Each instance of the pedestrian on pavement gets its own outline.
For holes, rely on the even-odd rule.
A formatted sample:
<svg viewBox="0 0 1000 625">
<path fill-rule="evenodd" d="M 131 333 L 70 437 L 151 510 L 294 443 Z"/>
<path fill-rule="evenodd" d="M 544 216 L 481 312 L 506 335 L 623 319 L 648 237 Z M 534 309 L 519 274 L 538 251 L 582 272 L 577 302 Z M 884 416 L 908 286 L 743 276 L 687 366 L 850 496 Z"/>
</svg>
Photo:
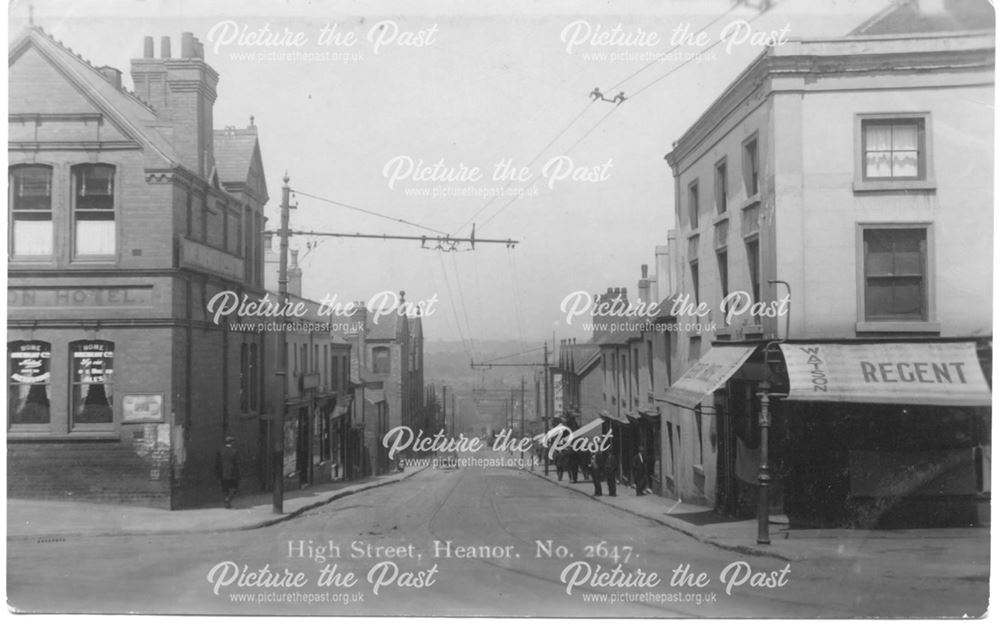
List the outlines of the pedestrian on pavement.
<svg viewBox="0 0 1000 625">
<path fill-rule="evenodd" d="M 566 471 L 566 450 L 560 450 L 555 452 L 555 459 L 556 469 L 558 481 L 562 481 L 564 472 Z"/>
<path fill-rule="evenodd" d="M 644 457 L 640 449 L 633 457 L 631 467 L 632 474 L 636 495 L 641 496 L 645 494 L 646 486 L 646 480 L 647 470 Z"/>
<path fill-rule="evenodd" d="M 589 470 L 592 482 L 594 486 L 594 496 L 602 496 L 602 489 L 601 484 L 604 458 L 602 453 L 598 452 L 594 452 L 591 454 Z"/>
<path fill-rule="evenodd" d="M 240 461 L 239 454 L 235 447 L 235 438 L 231 436 L 225 436 L 225 446 L 217 452 L 215 466 L 216 476 L 220 481 L 225 507 L 230 509 L 232 500 L 238 488 L 240 477 Z"/>
<path fill-rule="evenodd" d="M 604 475 L 607 481 L 608 496 L 616 497 L 616 488 L 618 464 L 618 460 L 613 450 L 608 450 L 605 454 L 603 465 L 604 467 Z"/>
<path fill-rule="evenodd" d="M 573 483 L 577 483 L 579 474 L 578 467 L 578 458 L 575 450 L 566 450 L 567 458 L 567 468 L 569 473 L 570 481 Z"/>
</svg>

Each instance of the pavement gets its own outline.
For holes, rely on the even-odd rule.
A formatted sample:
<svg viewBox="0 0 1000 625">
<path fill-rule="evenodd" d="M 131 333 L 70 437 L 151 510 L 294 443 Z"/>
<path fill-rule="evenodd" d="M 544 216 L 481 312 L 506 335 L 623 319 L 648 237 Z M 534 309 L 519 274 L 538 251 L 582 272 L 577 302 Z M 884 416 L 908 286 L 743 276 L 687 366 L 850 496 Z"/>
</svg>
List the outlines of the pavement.
<svg viewBox="0 0 1000 625">
<path fill-rule="evenodd" d="M 254 529 L 279 523 L 337 499 L 402 481 L 427 467 L 409 467 L 400 472 L 353 481 L 311 485 L 299 490 L 286 491 L 283 506 L 283 514 L 272 513 L 272 496 L 269 492 L 237 495 L 230 509 L 218 506 L 169 511 L 163 509 L 123 505 L 54 500 L 35 500 L 12 498 L 7 499 L 7 538 L 45 538 L 70 536 L 110 536 L 156 534 L 175 534 Z"/>
<path fill-rule="evenodd" d="M 593 496 L 593 484 L 589 481 L 570 482 L 568 476 L 559 482 L 553 466 L 547 477 L 542 466 L 537 465 L 524 471 L 606 505 L 653 521 L 716 547 L 750 555 L 770 557 L 790 562 L 827 559 L 857 562 L 899 563 L 911 559 L 925 567 L 929 550 L 946 550 L 976 570 L 969 571 L 973 577 L 989 575 L 990 527 L 909 529 L 905 530 L 872 530 L 841 528 L 813 529 L 791 528 L 786 515 L 771 515 L 769 527 L 770 544 L 757 544 L 758 523 L 756 519 L 728 520 L 718 515 L 710 508 L 652 494 L 636 497 L 634 488 L 619 484 L 615 497 L 608 496 L 605 483 L 602 496 Z"/>
</svg>

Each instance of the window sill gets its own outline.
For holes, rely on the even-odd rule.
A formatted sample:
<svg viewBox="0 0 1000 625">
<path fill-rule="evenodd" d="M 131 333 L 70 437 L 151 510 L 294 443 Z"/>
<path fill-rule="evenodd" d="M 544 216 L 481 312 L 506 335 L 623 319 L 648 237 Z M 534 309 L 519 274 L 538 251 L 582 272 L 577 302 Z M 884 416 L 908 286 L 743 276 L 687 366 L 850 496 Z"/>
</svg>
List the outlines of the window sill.
<svg viewBox="0 0 1000 625">
<path fill-rule="evenodd" d="M 78 441 L 120 443 L 121 439 L 119 435 L 109 432 L 93 432 L 65 434 L 66 433 L 52 435 L 36 431 L 28 431 L 8 430 L 7 435 L 8 442 L 73 442 Z"/>
<path fill-rule="evenodd" d="M 898 191 L 936 191 L 936 183 L 932 180 L 901 180 L 867 181 L 855 180 L 853 184 L 853 191 L 856 193 L 875 192 Z"/>
<path fill-rule="evenodd" d="M 705 473 L 704 469 L 702 465 L 696 465 L 692 465 L 692 470 L 694 474 L 701 477 L 705 477 Z"/>
<path fill-rule="evenodd" d="M 692 228 L 691 232 L 686 237 L 690 240 L 695 238 L 699 236 L 699 231 L 697 227 L 693 228 Z"/>
<path fill-rule="evenodd" d="M 713 226 L 714 226 L 729 220 L 729 212 L 723 212 L 714 217 L 712 221 Z"/>
<path fill-rule="evenodd" d="M 941 324 L 938 322 L 924 321 L 867 321 L 856 323 L 856 333 L 930 333 L 939 334 L 941 330 Z"/>
<path fill-rule="evenodd" d="M 740 204 L 740 210 L 742 211 L 760 203 L 760 194 L 759 192 L 749 197 Z"/>
</svg>

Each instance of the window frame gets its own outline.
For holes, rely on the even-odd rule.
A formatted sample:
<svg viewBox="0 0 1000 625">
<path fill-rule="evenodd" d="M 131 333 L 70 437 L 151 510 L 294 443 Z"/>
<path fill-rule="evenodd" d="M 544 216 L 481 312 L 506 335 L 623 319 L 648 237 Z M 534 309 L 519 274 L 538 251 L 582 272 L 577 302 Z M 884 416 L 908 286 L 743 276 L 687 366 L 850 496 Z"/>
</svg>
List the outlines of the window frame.
<svg viewBox="0 0 1000 625">
<path fill-rule="evenodd" d="M 743 183 L 746 196 L 748 202 L 760 195 L 761 181 L 761 174 L 760 145 L 758 133 L 754 132 L 743 140 L 741 147 Z M 752 144 L 753 150 L 749 149 Z M 753 158 L 748 158 L 751 154 Z"/>
<path fill-rule="evenodd" d="M 34 432 L 47 433 L 51 431 L 53 420 L 53 360 L 52 356 L 53 348 L 51 341 L 28 339 L 13 339 L 7 341 L 7 412 L 7 432 Z M 13 412 L 11 402 L 14 398 L 13 387 L 32 386 L 39 384 L 45 387 L 46 399 L 49 405 L 48 410 L 47 420 L 42 422 L 18 423 L 12 423 Z M 38 351 L 41 359 L 48 361 L 43 375 L 47 375 L 47 381 L 36 383 L 13 382 L 12 377 L 14 370 L 12 366 L 12 355 L 15 351 L 14 345 L 19 345 L 22 350 L 24 344 L 38 344 L 45 347 Z"/>
<path fill-rule="evenodd" d="M 116 405 L 115 380 L 114 371 L 116 356 L 116 342 L 104 339 L 77 339 L 69 342 L 67 355 L 68 373 L 67 385 L 68 399 L 67 419 L 70 432 L 114 432 L 120 419 L 119 410 Z M 78 381 L 75 372 L 77 356 L 75 355 L 82 345 L 103 343 L 106 351 L 110 351 L 111 368 L 106 381 L 101 383 L 105 388 L 105 392 L 111 412 L 111 420 L 106 422 L 77 422 L 76 405 L 76 389 L 84 385 L 83 381 Z M 81 391 L 80 404 L 86 399 Z"/>
<path fill-rule="evenodd" d="M 905 190 L 910 191 L 916 190 L 933 191 L 937 189 L 934 175 L 932 118 L 930 112 L 925 111 L 911 112 L 898 112 L 860 113 L 854 115 L 854 172 L 853 191 L 859 192 Z M 889 123 L 894 122 L 917 121 L 922 127 L 918 132 L 918 150 L 919 154 L 918 171 L 923 173 L 915 178 L 869 178 L 865 172 L 865 149 L 866 143 L 865 126 L 871 122 Z"/>
<path fill-rule="evenodd" d="M 692 231 L 697 231 L 699 227 L 700 199 L 699 180 L 696 178 L 687 185 L 687 200 L 689 229 Z"/>
<path fill-rule="evenodd" d="M 57 169 L 53 164 L 42 162 L 30 162 L 26 163 L 9 163 L 8 170 L 8 257 L 11 261 L 24 262 L 53 261 L 56 255 L 56 230 L 55 189 L 57 182 Z M 32 168 L 46 169 L 49 174 L 48 190 L 49 194 L 48 221 L 50 225 L 49 242 L 49 252 L 39 254 L 17 254 L 15 242 L 15 212 L 26 213 L 41 213 L 46 212 L 33 209 L 15 209 L 14 203 L 15 193 L 14 175 L 17 170 L 26 170 Z"/>
<path fill-rule="evenodd" d="M 728 186 L 729 182 L 727 157 L 722 158 L 714 164 L 714 198 L 717 215 L 723 215 L 728 211 L 729 205 L 729 201 Z"/>
<path fill-rule="evenodd" d="M 856 226 L 856 288 L 857 314 L 856 333 L 889 332 L 940 333 L 940 324 L 936 319 L 935 295 L 936 285 L 934 277 L 935 257 L 934 230 L 932 222 L 859 222 Z M 925 234 L 924 273 L 924 310 L 925 314 L 923 319 L 897 319 L 889 318 L 869 320 L 866 307 L 867 284 L 865 242 L 865 233 L 870 230 L 894 230 L 908 230 L 923 229 Z"/>
<path fill-rule="evenodd" d="M 71 259 L 75 261 L 102 261 L 113 260 L 118 257 L 121 247 L 119 225 L 120 188 L 121 168 L 116 164 L 104 162 L 95 162 L 91 163 L 77 163 L 69 167 L 70 191 L 69 220 L 69 236 L 71 255 Z M 79 253 L 77 249 L 77 225 L 80 220 L 77 213 L 81 211 L 88 211 L 92 212 L 103 211 L 111 214 L 113 227 L 113 241 L 114 249 L 108 253 Z M 112 191 L 111 196 L 112 205 L 110 209 L 102 208 L 78 208 L 78 172 L 88 167 L 107 167 L 111 168 Z"/>
<path fill-rule="evenodd" d="M 376 374 L 392 374 L 391 351 L 389 347 L 377 345 L 372 347 L 372 372 Z M 386 366 L 384 371 L 379 370 L 377 354 L 385 354 L 385 360 Z"/>
</svg>

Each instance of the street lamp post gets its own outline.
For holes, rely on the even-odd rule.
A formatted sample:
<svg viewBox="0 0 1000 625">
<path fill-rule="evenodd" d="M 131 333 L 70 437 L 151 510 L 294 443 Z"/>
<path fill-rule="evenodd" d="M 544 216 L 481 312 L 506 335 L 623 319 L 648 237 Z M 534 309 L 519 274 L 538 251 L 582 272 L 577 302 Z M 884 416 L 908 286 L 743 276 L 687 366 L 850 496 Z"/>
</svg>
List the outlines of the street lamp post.
<svg viewBox="0 0 1000 625">
<path fill-rule="evenodd" d="M 769 484 L 771 479 L 768 460 L 769 451 L 770 405 L 770 383 L 765 380 L 758 385 L 760 390 L 757 394 L 760 399 L 759 425 L 760 429 L 760 444 L 759 448 L 760 460 L 758 479 L 758 508 L 757 512 L 758 524 L 757 544 L 770 544 L 769 529 Z"/>
</svg>

